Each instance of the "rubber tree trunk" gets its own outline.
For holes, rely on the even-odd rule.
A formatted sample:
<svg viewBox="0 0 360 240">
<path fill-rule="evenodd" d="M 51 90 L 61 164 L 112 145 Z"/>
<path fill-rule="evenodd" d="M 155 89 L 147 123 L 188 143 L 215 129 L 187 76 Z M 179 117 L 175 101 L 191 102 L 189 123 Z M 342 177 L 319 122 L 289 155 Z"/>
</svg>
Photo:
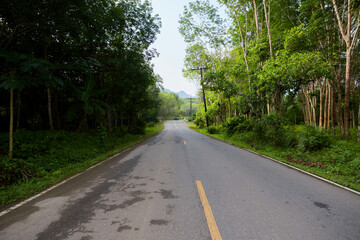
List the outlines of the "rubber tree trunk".
<svg viewBox="0 0 360 240">
<path fill-rule="evenodd" d="M 13 156 L 13 138 L 14 120 L 14 91 L 12 88 L 10 91 L 10 116 L 9 133 L 9 159 L 12 160 Z"/>
<path fill-rule="evenodd" d="M 47 91 L 48 103 L 48 112 L 49 122 L 50 130 L 54 130 L 53 120 L 52 113 L 51 95 L 51 91 L 49 87 L 47 87 Z"/>
<path fill-rule="evenodd" d="M 350 119 L 350 89 L 351 69 L 351 51 L 350 47 L 351 46 L 347 47 L 346 65 L 345 82 L 345 86 L 344 113 L 344 135 L 345 137 L 349 137 L 350 135 L 349 129 Z"/>
<path fill-rule="evenodd" d="M 360 105 L 359 103 L 358 117 L 358 126 L 357 137 L 357 141 L 360 142 Z"/>
<path fill-rule="evenodd" d="M 264 8 L 265 18 L 267 29 L 269 45 L 270 55 L 271 59 L 273 56 L 273 52 L 271 36 L 270 25 L 270 11 L 271 7 L 270 9 L 271 0 L 269 2 L 268 9 L 267 11 L 266 0 L 263 0 L 263 4 Z"/>
<path fill-rule="evenodd" d="M 19 129 L 20 128 L 20 124 L 21 110 L 21 96 L 20 91 L 18 91 L 17 98 L 17 116 L 16 125 L 16 129 Z"/>
<path fill-rule="evenodd" d="M 256 25 L 256 36 L 258 39 L 259 35 L 259 25 L 257 13 L 257 9 L 256 0 L 253 0 L 254 13 L 254 17 Z"/>
</svg>

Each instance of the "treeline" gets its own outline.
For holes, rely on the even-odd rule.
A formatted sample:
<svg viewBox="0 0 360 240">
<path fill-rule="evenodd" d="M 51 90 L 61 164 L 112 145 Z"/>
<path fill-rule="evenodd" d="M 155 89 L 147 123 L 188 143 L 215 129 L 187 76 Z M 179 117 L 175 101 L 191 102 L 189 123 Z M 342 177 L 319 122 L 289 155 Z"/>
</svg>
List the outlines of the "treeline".
<svg viewBox="0 0 360 240">
<path fill-rule="evenodd" d="M 122 128 L 132 133 L 142 132 L 145 126 L 145 121 L 156 121 L 159 101 L 158 95 L 160 91 L 157 85 L 159 78 L 154 75 L 150 60 L 158 54 L 155 49 L 148 49 L 155 40 L 161 24 L 159 17 L 153 15 L 150 1 L 125 1 L 103 0 L 84 1 L 72 0 L 61 1 L 57 0 L 34 1 L 16 0 L 5 0 L 0 2 L 0 59 L 1 63 L 0 94 L 0 131 L 10 131 L 10 139 L 13 130 L 22 128 L 36 130 L 44 129 L 82 131 L 102 125 L 110 135 L 114 127 Z"/>
<path fill-rule="evenodd" d="M 160 103 L 160 107 L 158 113 L 158 117 L 161 119 L 172 119 L 176 117 L 178 118 L 187 117 L 191 120 L 197 111 L 198 109 L 199 99 L 197 98 L 180 98 L 177 94 L 172 92 L 170 93 L 165 92 L 161 92 L 159 95 Z"/>
<path fill-rule="evenodd" d="M 227 19 L 222 18 L 217 8 L 206 1 L 197 0 L 188 5 L 180 19 L 180 31 L 188 45 L 184 70 L 185 76 L 199 81 L 205 90 L 207 113 L 203 110 L 198 117 L 206 118 L 215 125 L 226 122 L 226 119 L 235 116 L 246 116 L 246 118 L 261 118 L 275 114 L 284 121 L 293 124 L 310 123 L 346 137 L 350 136 L 351 129 L 360 125 L 360 91 L 359 80 L 360 56 L 359 46 L 360 16 L 360 5 L 358 1 L 314 0 L 291 1 L 277 0 L 217 0 L 226 9 Z M 205 67 L 204 79 L 200 79 L 200 74 L 191 70 L 198 67 Z"/>
</svg>

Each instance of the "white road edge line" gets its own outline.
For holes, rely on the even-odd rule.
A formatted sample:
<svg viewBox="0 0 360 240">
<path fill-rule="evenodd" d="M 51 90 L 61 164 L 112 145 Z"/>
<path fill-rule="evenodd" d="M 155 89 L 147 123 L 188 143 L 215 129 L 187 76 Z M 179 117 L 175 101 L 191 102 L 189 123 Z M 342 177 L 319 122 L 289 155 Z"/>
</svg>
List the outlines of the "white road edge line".
<svg viewBox="0 0 360 240">
<path fill-rule="evenodd" d="M 314 174 L 301 169 L 296 167 L 280 161 L 264 155 L 258 153 L 248 149 L 242 148 L 240 149 L 242 149 L 255 154 L 263 157 L 288 167 L 303 173 L 307 175 L 309 175 L 313 177 L 328 183 L 332 185 L 334 185 L 338 187 L 351 192 L 360 196 L 360 192 L 357 191 L 339 184 L 324 178 Z"/>
<path fill-rule="evenodd" d="M 273 161 L 283 165 L 292 169 L 298 171 L 322 181 L 338 187 L 353 193 L 360 196 L 360 192 L 357 191 L 339 184 L 319 176 L 303 170 L 294 166 L 288 164 L 275 159 L 265 155 L 263 155 L 254 151 L 244 148 L 237 146 L 236 145 L 219 139 L 203 134 L 199 132 L 195 131 L 196 132 L 202 135 L 207 136 L 215 140 L 217 140 L 221 142 L 226 143 L 238 148 L 249 152 L 262 157 Z"/>
<path fill-rule="evenodd" d="M 0 213 L 0 217 L 16 209 L 33 200 L 39 197 L 56 188 L 64 184 L 82 174 L 108 161 L 109 160 L 114 158 L 127 151 L 131 150 L 132 148 L 130 147 L 113 156 L 110 157 L 86 169 L 85 171 L 78 173 L 75 175 L 71 177 L 66 179 L 59 183 L 29 198 L 9 208 L 1 212 Z"/>
</svg>

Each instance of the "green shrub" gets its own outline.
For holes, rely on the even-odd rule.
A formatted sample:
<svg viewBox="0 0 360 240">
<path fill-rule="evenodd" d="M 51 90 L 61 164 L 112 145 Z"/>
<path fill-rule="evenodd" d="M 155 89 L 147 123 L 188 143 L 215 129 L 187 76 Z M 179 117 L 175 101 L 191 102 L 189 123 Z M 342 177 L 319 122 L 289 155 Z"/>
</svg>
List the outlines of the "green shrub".
<svg viewBox="0 0 360 240">
<path fill-rule="evenodd" d="M 154 122 L 150 122 L 145 125 L 148 127 L 154 127 L 155 125 L 155 123 Z"/>
<path fill-rule="evenodd" d="M 236 133 L 241 133 L 246 131 L 250 131 L 252 129 L 252 125 L 251 121 L 247 119 L 243 116 L 234 116 L 236 117 L 229 118 L 225 124 L 225 128 L 227 135 L 231 136 Z"/>
<path fill-rule="evenodd" d="M 285 142 L 285 124 L 283 120 L 277 115 L 276 114 L 272 114 L 264 117 L 263 118 L 254 120 L 254 125 L 253 127 L 254 135 L 257 141 L 261 142 L 265 142 L 275 146 L 283 146 Z"/>
<path fill-rule="evenodd" d="M 131 134 L 140 135 L 145 134 L 145 130 L 146 124 L 143 120 L 139 119 L 136 120 L 136 121 L 129 126 L 128 131 Z"/>
<path fill-rule="evenodd" d="M 11 160 L 8 159 L 8 157 L 4 157 L 0 158 L 0 187 L 5 186 L 12 183 L 17 182 L 20 180 L 27 180 L 31 177 L 33 176 L 33 172 L 29 170 L 27 164 L 21 159 L 14 158 Z"/>
<path fill-rule="evenodd" d="M 207 130 L 209 134 L 218 134 L 221 130 L 222 126 L 209 126 L 209 128 Z"/>
<path fill-rule="evenodd" d="M 307 125 L 306 127 L 306 131 L 303 131 L 298 134 L 299 143 L 298 144 L 298 148 L 305 151 L 312 151 L 321 150 L 322 148 L 329 147 L 331 144 L 331 140 L 329 135 L 327 135 L 325 131 L 313 125 Z"/>
<path fill-rule="evenodd" d="M 286 129 L 285 132 L 284 142 L 283 143 L 284 147 L 292 148 L 296 148 L 298 144 L 298 138 L 296 132 L 290 129 Z"/>
<path fill-rule="evenodd" d="M 199 128 L 204 128 L 206 123 L 205 117 L 204 113 L 203 115 L 202 112 L 197 112 L 196 115 L 196 117 L 194 121 L 195 125 Z"/>
</svg>

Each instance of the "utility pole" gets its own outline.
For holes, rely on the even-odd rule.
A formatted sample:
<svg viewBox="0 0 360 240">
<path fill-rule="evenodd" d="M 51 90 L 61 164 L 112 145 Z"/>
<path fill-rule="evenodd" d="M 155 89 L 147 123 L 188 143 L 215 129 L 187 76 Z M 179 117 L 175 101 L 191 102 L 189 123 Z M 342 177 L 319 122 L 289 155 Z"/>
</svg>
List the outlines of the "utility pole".
<svg viewBox="0 0 360 240">
<path fill-rule="evenodd" d="M 207 111 L 206 100 L 204 86 L 202 82 L 203 82 L 203 71 L 204 69 L 208 69 L 209 68 L 199 67 L 195 69 L 190 69 L 194 71 L 199 70 L 201 75 L 201 83 L 203 95 L 203 99 L 205 111 L 205 116 L 207 129 L 209 126 L 207 114 Z"/>
<path fill-rule="evenodd" d="M 187 98 L 190 100 L 190 113 L 189 114 L 191 118 L 192 116 L 192 99 L 194 98 L 189 97 L 191 98 Z"/>
</svg>

